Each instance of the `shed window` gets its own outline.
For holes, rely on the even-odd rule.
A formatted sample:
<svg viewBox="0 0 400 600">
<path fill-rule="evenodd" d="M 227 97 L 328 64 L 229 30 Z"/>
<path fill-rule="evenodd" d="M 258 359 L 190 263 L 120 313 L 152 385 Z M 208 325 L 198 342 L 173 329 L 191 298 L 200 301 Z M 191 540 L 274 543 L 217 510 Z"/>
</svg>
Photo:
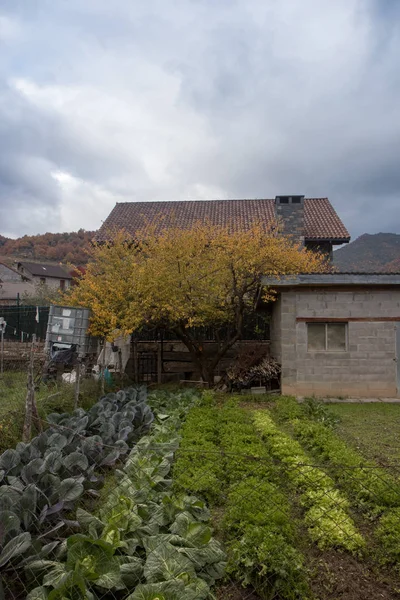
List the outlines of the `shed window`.
<svg viewBox="0 0 400 600">
<path fill-rule="evenodd" d="M 307 329 L 308 351 L 334 351 L 338 352 L 347 350 L 347 323 L 307 323 Z"/>
</svg>

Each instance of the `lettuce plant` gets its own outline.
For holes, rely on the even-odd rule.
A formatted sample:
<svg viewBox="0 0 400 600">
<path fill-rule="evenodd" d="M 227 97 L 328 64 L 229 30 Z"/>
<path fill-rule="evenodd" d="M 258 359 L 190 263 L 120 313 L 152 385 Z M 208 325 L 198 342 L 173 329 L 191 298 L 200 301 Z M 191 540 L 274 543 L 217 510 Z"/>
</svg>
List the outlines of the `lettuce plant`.
<svg viewBox="0 0 400 600">
<path fill-rule="evenodd" d="M 332 547 L 337 547 L 357 553 L 364 547 L 365 543 L 362 537 L 357 531 L 353 521 L 348 512 L 349 504 L 346 498 L 336 489 L 333 480 L 320 468 L 309 465 L 309 458 L 304 452 L 300 444 L 284 433 L 276 426 L 271 417 L 266 411 L 257 411 L 254 415 L 254 422 L 273 457 L 282 462 L 285 467 L 285 473 L 295 489 L 300 492 L 300 502 L 305 512 L 305 519 L 310 536 L 321 548 Z"/>
</svg>

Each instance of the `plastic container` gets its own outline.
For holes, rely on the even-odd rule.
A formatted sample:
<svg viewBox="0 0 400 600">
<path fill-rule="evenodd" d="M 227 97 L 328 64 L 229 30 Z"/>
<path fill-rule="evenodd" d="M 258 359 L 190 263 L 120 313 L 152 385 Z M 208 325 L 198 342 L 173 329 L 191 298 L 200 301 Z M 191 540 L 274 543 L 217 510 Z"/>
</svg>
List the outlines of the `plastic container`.
<svg viewBox="0 0 400 600">
<path fill-rule="evenodd" d="M 76 346 L 79 356 L 83 356 L 97 352 L 98 340 L 88 334 L 89 321 L 90 317 L 90 309 L 64 306 L 55 306 L 50 306 L 46 337 L 46 351 L 52 351 L 69 348 L 74 345 Z"/>
</svg>

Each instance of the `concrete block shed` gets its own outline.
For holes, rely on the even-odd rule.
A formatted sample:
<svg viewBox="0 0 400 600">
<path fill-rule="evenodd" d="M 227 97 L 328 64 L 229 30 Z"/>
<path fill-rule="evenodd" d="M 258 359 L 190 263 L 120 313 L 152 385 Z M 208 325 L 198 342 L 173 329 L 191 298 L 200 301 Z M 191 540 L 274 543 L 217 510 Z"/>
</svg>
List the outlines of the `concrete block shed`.
<svg viewBox="0 0 400 600">
<path fill-rule="evenodd" d="M 283 394 L 301 396 L 400 397 L 400 274 L 357 274 L 331 273 L 302 275 L 277 280 L 264 278 L 263 285 L 268 285 L 277 291 L 277 300 L 272 304 L 271 329 L 271 354 L 280 361 L 282 368 L 281 388 Z"/>
</svg>

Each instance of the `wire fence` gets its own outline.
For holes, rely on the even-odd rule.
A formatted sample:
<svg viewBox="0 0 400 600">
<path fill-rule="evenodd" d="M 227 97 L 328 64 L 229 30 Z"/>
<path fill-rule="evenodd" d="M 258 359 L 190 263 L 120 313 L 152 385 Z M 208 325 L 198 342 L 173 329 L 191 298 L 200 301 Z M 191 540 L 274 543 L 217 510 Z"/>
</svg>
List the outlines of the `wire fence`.
<svg viewBox="0 0 400 600">
<path fill-rule="evenodd" d="M 18 305 L 4 306 L 0 305 L 0 320 L 5 321 L 4 334 L 4 339 L 16 342 L 31 342 L 34 335 L 36 340 L 45 341 L 49 312 L 49 306 L 32 306 L 17 304 Z"/>
<path fill-rule="evenodd" d="M 97 401 L 87 402 L 82 397 L 41 413 L 42 395 L 34 369 L 44 365 L 32 343 L 24 374 L 26 397 L 19 405 L 23 412 L 30 411 L 30 432 L 22 431 L 25 442 L 17 441 L 0 455 L 0 599 L 130 600 L 283 599 L 348 599 L 397 598 L 400 585 L 400 495 L 399 464 L 352 464 L 349 455 L 336 456 L 328 447 L 336 433 L 322 428 L 318 447 L 326 446 L 323 459 L 305 450 L 306 434 L 288 427 L 277 427 L 266 408 L 210 404 L 208 396 L 193 390 L 150 393 L 138 386 L 106 394 Z M 310 423 L 306 433 L 315 435 L 321 425 Z M 4 409 L 5 389 L 0 390 L 0 408 Z M 37 411 L 30 405 L 37 402 Z"/>
</svg>

